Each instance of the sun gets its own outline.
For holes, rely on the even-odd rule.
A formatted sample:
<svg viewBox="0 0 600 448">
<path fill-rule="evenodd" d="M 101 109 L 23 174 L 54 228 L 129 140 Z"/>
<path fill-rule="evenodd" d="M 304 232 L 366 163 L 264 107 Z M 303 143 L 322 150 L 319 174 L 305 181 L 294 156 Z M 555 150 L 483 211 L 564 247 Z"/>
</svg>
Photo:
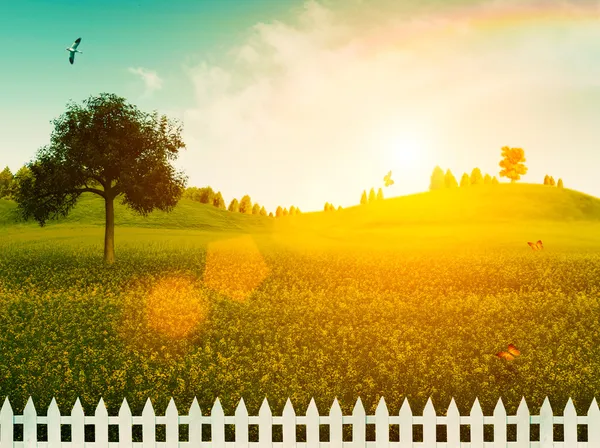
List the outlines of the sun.
<svg viewBox="0 0 600 448">
<path fill-rule="evenodd" d="M 392 137 L 387 145 L 386 152 L 391 162 L 395 166 L 402 167 L 409 170 L 413 167 L 421 164 L 425 157 L 425 149 L 416 136 L 409 135 Z"/>
</svg>

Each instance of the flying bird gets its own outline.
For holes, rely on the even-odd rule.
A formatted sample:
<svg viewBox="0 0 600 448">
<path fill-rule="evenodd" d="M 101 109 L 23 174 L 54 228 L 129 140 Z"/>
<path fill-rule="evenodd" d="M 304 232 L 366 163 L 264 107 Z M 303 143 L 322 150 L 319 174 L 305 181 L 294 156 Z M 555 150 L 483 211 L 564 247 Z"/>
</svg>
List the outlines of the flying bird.
<svg viewBox="0 0 600 448">
<path fill-rule="evenodd" d="M 66 51 L 69 51 L 70 55 L 69 56 L 69 60 L 72 65 L 74 62 L 75 53 L 83 53 L 77 49 L 81 41 L 81 37 L 75 40 L 75 41 L 71 46 L 71 47 L 66 48 Z"/>
<path fill-rule="evenodd" d="M 526 243 L 531 247 L 532 250 L 543 250 L 543 245 L 541 240 L 538 240 L 537 243 L 530 242 Z"/>
<path fill-rule="evenodd" d="M 506 352 L 503 351 L 496 354 L 497 357 L 505 359 L 508 361 L 512 361 L 522 353 L 512 344 L 508 344 L 508 351 Z"/>
<path fill-rule="evenodd" d="M 385 186 L 387 187 L 393 185 L 394 183 L 394 182 L 391 178 L 391 172 L 390 170 L 386 176 L 384 176 L 384 178 Z"/>
</svg>

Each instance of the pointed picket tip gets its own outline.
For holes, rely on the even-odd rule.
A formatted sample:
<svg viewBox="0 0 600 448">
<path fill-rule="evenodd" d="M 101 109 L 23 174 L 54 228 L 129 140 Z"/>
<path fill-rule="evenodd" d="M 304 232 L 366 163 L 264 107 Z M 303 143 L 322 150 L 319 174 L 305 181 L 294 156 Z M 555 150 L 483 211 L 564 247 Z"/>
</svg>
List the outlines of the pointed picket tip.
<svg viewBox="0 0 600 448">
<path fill-rule="evenodd" d="M 337 397 L 335 397 L 331 407 L 329 415 L 332 416 L 341 416 L 342 414 L 342 412 L 341 407 L 337 399 Z"/>
<path fill-rule="evenodd" d="M 200 407 L 196 397 L 195 396 L 188 412 L 191 417 L 195 418 L 196 416 L 200 416 L 202 415 Z"/>
<path fill-rule="evenodd" d="M 380 399 L 375 412 L 375 415 L 379 415 L 383 414 L 384 415 L 389 415 L 389 414 L 385 401 L 384 397 L 382 396 Z"/>
<path fill-rule="evenodd" d="M 248 414 L 243 397 L 241 397 L 239 401 L 235 411 L 235 415 L 237 416 L 241 415 L 242 416 L 247 416 Z"/>
<path fill-rule="evenodd" d="M 600 414 L 600 410 L 597 403 L 595 396 L 592 401 L 588 410 L 588 416 L 591 415 L 596 415 Z"/>
<path fill-rule="evenodd" d="M 118 412 L 118 416 L 126 416 L 131 417 L 132 415 L 130 408 L 126 399 L 125 397 Z"/>
<path fill-rule="evenodd" d="M 453 397 L 452 397 L 447 411 L 447 415 L 454 414 L 459 414 L 459 411 L 455 401 Z"/>
<path fill-rule="evenodd" d="M 148 415 L 149 414 L 154 415 L 154 411 L 150 398 L 148 397 L 142 411 L 142 416 Z"/>
<path fill-rule="evenodd" d="M 24 409 L 24 413 L 35 412 L 36 412 L 36 410 L 31 396 L 30 396 L 27 401 L 26 405 Z"/>
<path fill-rule="evenodd" d="M 259 416 L 264 415 L 271 415 L 272 413 L 266 397 L 263 400 L 263 401 L 259 410 Z"/>
<path fill-rule="evenodd" d="M 483 416 L 483 412 L 481 406 L 477 397 L 476 397 L 473 405 L 471 409 L 470 414 L 472 416 Z"/>
<path fill-rule="evenodd" d="M 1 409 L 0 410 L 0 416 L 7 415 L 5 414 L 12 415 L 13 415 L 13 411 L 11 406 L 9 400 L 8 396 L 6 396 Z"/>
<path fill-rule="evenodd" d="M 503 404 L 501 397 L 498 400 L 493 412 L 494 417 L 495 416 L 499 415 L 504 416 L 506 416 L 506 410 Z"/>
<path fill-rule="evenodd" d="M 60 416 L 60 411 L 58 407 L 57 403 L 54 397 L 53 397 L 47 411 L 47 414 L 48 416 L 52 415 L 56 415 Z"/>
<path fill-rule="evenodd" d="M 564 415 L 568 415 L 568 414 L 572 415 L 576 415 L 576 410 L 573 402 L 571 397 L 569 397 L 568 401 L 564 409 L 563 414 Z"/>
<path fill-rule="evenodd" d="M 307 408 L 306 415 L 309 416 L 315 416 L 319 417 L 319 413 L 318 409 L 314 400 L 312 397 Z"/>
<path fill-rule="evenodd" d="M 211 416 L 213 415 L 217 415 L 221 416 L 225 414 L 224 413 L 222 406 L 218 397 L 217 397 L 214 403 L 213 407 L 211 411 Z"/>
<path fill-rule="evenodd" d="M 399 412 L 400 417 L 401 416 L 405 415 L 412 416 L 412 411 L 408 400 L 405 396 L 405 398 Z"/>
<path fill-rule="evenodd" d="M 540 410 L 540 415 L 545 414 L 552 414 L 552 410 L 548 397 L 546 396 Z"/>
<path fill-rule="evenodd" d="M 352 415 L 365 415 L 365 410 L 361 400 L 360 397 L 358 397 L 354 407 L 353 410 Z"/>
<path fill-rule="evenodd" d="M 104 416 L 108 416 L 108 412 L 105 404 L 102 397 L 101 397 L 97 406 L 95 410 L 95 415 Z"/>
<path fill-rule="evenodd" d="M 432 414 L 432 412 L 435 416 L 435 410 L 431 397 L 429 397 L 424 408 L 423 415 L 427 414 L 425 413 Z"/>
<path fill-rule="evenodd" d="M 289 396 L 284 407 L 282 416 L 285 416 L 291 413 L 293 415 L 295 415 L 295 413 L 290 399 Z"/>
<path fill-rule="evenodd" d="M 72 409 L 72 413 L 83 413 L 83 408 L 79 397 L 77 397 L 74 405 Z"/>
<path fill-rule="evenodd" d="M 173 413 L 177 414 L 178 411 L 174 401 L 173 397 L 171 397 L 166 410 L 166 415 L 170 415 L 168 414 Z"/>
<path fill-rule="evenodd" d="M 517 415 L 526 414 L 524 415 L 529 415 L 529 411 L 528 406 L 524 397 L 523 395 L 522 398 L 518 407 L 517 411 Z"/>
</svg>

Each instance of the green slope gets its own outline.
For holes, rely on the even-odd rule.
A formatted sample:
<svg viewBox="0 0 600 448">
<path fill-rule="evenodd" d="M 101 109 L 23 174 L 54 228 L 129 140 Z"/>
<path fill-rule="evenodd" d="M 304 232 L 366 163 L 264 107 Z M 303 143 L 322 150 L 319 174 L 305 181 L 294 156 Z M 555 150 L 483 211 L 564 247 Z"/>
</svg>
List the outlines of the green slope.
<svg viewBox="0 0 600 448">
<path fill-rule="evenodd" d="M 255 232 L 269 231 L 273 226 L 273 220 L 267 217 L 255 215 L 244 215 L 221 210 L 209 205 L 199 203 L 186 199 L 181 199 L 175 208 L 169 213 L 158 210 L 145 217 L 139 215 L 120 203 L 120 199 L 115 202 L 115 226 L 120 227 L 131 227 L 173 229 L 183 229 Z M 65 226 L 105 226 L 104 203 L 103 199 L 95 195 L 86 193 L 81 196 L 77 204 L 66 217 L 56 220 L 48 221 L 46 227 Z M 5 200 L 0 200 L 0 226 L 39 226 L 34 220 L 26 223 L 19 222 L 16 213 L 16 203 Z"/>
</svg>

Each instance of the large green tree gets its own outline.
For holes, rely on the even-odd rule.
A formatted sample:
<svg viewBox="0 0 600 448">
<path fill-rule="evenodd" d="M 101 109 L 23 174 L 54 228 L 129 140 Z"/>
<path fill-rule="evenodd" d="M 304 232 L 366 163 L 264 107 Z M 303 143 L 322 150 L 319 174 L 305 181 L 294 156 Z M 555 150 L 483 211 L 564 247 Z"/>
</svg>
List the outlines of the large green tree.
<svg viewBox="0 0 600 448">
<path fill-rule="evenodd" d="M 141 215 L 146 216 L 155 209 L 170 211 L 182 196 L 187 180 L 183 173 L 177 172 L 170 162 L 176 159 L 180 150 L 186 146 L 181 137 L 182 126 L 155 112 L 151 114 L 142 112 L 122 98 L 113 94 L 103 93 L 98 96 L 90 96 L 81 106 L 72 102 L 67 105 L 67 111 L 52 122 L 54 127 L 49 144 L 39 149 L 35 160 L 28 164 L 32 176 L 20 179 L 16 197 L 20 214 L 26 220 L 32 217 L 42 226 L 50 219 L 66 216 L 75 205 L 82 193 L 90 193 L 100 196 L 105 201 L 105 220 L 104 259 L 106 263 L 114 263 L 114 202 L 117 197 L 122 197 L 122 203 Z"/>
</svg>

